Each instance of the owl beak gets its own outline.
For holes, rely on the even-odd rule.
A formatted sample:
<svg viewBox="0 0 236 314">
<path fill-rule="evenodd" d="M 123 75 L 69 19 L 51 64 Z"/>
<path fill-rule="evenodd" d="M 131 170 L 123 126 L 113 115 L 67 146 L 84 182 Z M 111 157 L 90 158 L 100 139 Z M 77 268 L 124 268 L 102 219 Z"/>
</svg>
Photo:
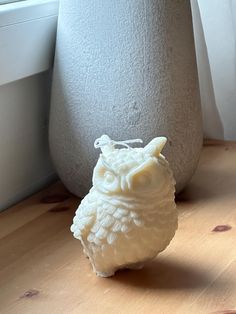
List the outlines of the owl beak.
<svg viewBox="0 0 236 314">
<path fill-rule="evenodd" d="M 128 179 L 127 181 L 125 177 L 121 177 L 120 186 L 121 186 L 121 190 L 124 191 L 128 188 L 129 189 L 130 189 Z"/>
<path fill-rule="evenodd" d="M 127 182 L 128 191 L 129 190 L 133 189 L 132 188 L 132 174 L 128 174 L 126 182 Z"/>
</svg>

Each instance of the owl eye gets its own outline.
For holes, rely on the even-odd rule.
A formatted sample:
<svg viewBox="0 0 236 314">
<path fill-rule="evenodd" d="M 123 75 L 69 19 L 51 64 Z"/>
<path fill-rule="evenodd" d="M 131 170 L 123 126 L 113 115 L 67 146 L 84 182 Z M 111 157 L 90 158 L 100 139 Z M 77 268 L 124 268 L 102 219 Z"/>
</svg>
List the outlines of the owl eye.
<svg viewBox="0 0 236 314">
<path fill-rule="evenodd" d="M 153 172 L 155 172 L 155 165 L 156 161 L 152 159 L 149 159 L 148 161 L 142 164 L 138 167 L 129 173 L 128 177 L 127 179 L 129 188 L 137 190 L 148 189 L 149 189 L 153 186 L 154 182 L 153 178 L 155 177 Z"/>
<path fill-rule="evenodd" d="M 142 186 L 146 186 L 150 184 L 151 182 L 151 177 L 149 173 L 142 173 L 144 174 L 140 174 L 139 176 L 136 176 L 135 180 L 136 185 L 141 187 Z"/>
<path fill-rule="evenodd" d="M 113 182 L 115 178 L 115 175 L 111 172 L 106 169 L 107 168 L 101 167 L 99 170 L 98 174 L 101 179 L 105 180 L 106 184 L 107 182 L 108 184 Z"/>
<path fill-rule="evenodd" d="M 100 167 L 98 171 L 97 172 L 98 176 L 103 178 L 106 172 L 106 169 L 104 167 Z"/>
<path fill-rule="evenodd" d="M 109 184 L 113 183 L 115 179 L 115 175 L 108 171 L 106 171 L 104 175 L 105 182 L 108 184 Z"/>
<path fill-rule="evenodd" d="M 93 185 L 102 192 L 105 193 L 114 193 L 119 190 L 119 184 L 120 182 L 119 175 L 114 172 L 113 169 L 109 169 L 109 165 L 104 165 L 100 159 L 96 166 L 93 173 Z"/>
</svg>

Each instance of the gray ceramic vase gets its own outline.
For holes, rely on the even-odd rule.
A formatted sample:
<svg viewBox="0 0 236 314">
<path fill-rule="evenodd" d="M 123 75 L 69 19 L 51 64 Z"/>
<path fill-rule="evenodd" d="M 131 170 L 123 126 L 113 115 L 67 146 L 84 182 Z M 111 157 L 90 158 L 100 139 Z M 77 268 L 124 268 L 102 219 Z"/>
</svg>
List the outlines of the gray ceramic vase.
<svg viewBox="0 0 236 314">
<path fill-rule="evenodd" d="M 169 140 L 164 152 L 172 167 L 177 184 L 177 191 L 181 190 L 191 178 L 197 165 L 202 143 L 202 126 L 198 84 L 190 4 L 188 0 L 121 0 L 88 1 L 84 0 L 60 0 L 60 7 L 50 115 L 50 144 L 52 157 L 60 177 L 70 191 L 79 196 L 84 196 L 90 188 L 92 171 L 98 157 L 99 151 L 94 149 L 94 140 L 105 133 L 115 140 L 123 140 L 135 138 L 142 138 L 145 144 L 154 137 L 165 135 Z"/>
</svg>

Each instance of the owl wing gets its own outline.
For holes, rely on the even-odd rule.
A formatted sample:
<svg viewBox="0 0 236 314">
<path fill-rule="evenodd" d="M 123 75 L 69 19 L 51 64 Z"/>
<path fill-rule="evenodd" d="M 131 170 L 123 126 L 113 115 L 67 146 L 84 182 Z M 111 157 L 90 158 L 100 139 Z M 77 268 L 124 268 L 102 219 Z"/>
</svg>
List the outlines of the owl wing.
<svg viewBox="0 0 236 314">
<path fill-rule="evenodd" d="M 108 244 L 113 245 L 115 244 L 116 248 L 119 248 L 119 245 L 122 245 L 122 239 L 127 238 L 132 234 L 132 230 L 142 226 L 143 222 L 141 221 L 139 216 L 136 212 L 123 208 L 114 206 L 106 202 L 97 208 L 97 213 L 96 220 L 94 224 L 91 229 L 87 239 L 90 243 L 94 243 L 100 246 Z"/>
<path fill-rule="evenodd" d="M 89 235 L 90 231 L 96 220 L 96 205 L 94 202 L 90 202 L 89 199 L 89 195 L 87 195 L 82 201 L 76 212 L 71 229 L 75 238 L 82 240 L 82 238 L 87 238 L 88 234 Z"/>
<path fill-rule="evenodd" d="M 91 229 L 91 231 L 87 239 L 92 244 L 97 244 L 94 246 L 92 245 L 94 255 L 98 250 L 104 258 L 102 263 L 112 263 L 115 265 L 121 265 L 133 263 L 136 261 L 144 259 L 150 255 L 153 256 L 156 249 L 155 236 L 148 226 L 145 226 L 145 222 L 141 214 L 137 211 L 115 206 L 108 204 L 103 204 L 102 208 L 98 208 L 96 222 Z"/>
</svg>

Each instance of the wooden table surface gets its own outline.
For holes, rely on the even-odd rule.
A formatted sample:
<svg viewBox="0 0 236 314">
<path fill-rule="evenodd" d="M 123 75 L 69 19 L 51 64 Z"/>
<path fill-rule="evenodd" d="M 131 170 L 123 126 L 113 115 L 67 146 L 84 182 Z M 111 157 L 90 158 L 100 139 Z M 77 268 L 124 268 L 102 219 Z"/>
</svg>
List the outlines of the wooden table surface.
<svg viewBox="0 0 236 314">
<path fill-rule="evenodd" d="M 120 271 L 115 277 L 108 279 L 96 277 L 82 251 L 79 241 L 74 239 L 69 229 L 74 213 L 80 201 L 64 189 L 61 183 L 57 183 L 0 214 L 0 313 L 44 314 L 63 313 L 155 313 L 161 314 L 178 313 L 214 313 L 223 314 L 236 313 L 236 143 L 208 142 L 203 151 L 198 169 L 188 187 L 179 197 L 177 204 L 179 212 L 179 228 L 175 237 L 168 248 L 141 271 Z"/>
</svg>

